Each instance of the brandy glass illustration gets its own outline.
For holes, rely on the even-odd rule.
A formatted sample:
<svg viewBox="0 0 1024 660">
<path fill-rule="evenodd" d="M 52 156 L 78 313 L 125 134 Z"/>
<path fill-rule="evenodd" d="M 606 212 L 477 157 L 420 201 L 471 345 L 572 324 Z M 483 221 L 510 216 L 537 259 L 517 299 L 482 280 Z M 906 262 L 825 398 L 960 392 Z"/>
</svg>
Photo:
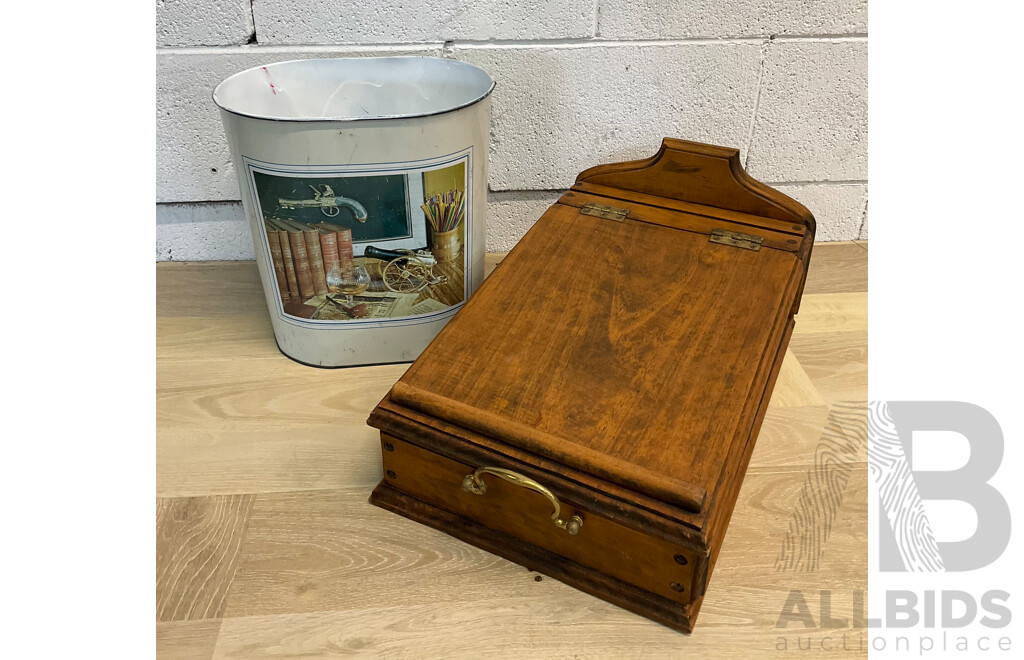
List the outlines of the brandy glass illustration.
<svg viewBox="0 0 1024 660">
<path fill-rule="evenodd" d="M 370 275 L 362 264 L 351 262 L 345 267 L 341 262 L 337 262 L 326 272 L 326 283 L 331 293 L 346 295 L 346 304 L 350 306 L 354 305 L 353 296 L 361 294 L 367 290 L 371 282 Z"/>
</svg>

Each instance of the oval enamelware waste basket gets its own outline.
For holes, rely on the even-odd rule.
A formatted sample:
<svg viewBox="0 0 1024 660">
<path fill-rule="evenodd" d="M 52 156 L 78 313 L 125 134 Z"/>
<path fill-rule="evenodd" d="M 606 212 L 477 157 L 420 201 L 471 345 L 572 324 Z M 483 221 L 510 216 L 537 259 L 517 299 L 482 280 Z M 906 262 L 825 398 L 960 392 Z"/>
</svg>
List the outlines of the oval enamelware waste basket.
<svg viewBox="0 0 1024 660">
<path fill-rule="evenodd" d="M 392 57 L 303 60 L 277 63 L 246 70 L 223 81 L 214 92 L 227 135 L 277 343 L 283 353 L 304 364 L 329 367 L 409 361 L 414 360 L 483 280 L 490 94 L 495 84 L 486 72 L 469 64 L 441 58 Z"/>
</svg>

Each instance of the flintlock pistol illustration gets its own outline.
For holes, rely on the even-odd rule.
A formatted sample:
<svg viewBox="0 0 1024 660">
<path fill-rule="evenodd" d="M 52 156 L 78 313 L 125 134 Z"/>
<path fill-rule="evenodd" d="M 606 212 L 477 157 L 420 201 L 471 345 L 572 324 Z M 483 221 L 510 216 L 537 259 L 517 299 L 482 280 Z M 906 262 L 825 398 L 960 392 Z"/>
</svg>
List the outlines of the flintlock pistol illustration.
<svg viewBox="0 0 1024 660">
<path fill-rule="evenodd" d="M 322 184 L 322 191 L 315 186 L 309 185 L 314 194 L 313 199 L 293 199 L 279 198 L 278 203 L 283 209 L 310 208 L 320 208 L 324 216 L 335 217 L 340 213 L 340 207 L 348 207 L 358 222 L 363 223 L 367 222 L 367 212 L 363 205 L 353 199 L 336 195 L 330 185 Z"/>
</svg>

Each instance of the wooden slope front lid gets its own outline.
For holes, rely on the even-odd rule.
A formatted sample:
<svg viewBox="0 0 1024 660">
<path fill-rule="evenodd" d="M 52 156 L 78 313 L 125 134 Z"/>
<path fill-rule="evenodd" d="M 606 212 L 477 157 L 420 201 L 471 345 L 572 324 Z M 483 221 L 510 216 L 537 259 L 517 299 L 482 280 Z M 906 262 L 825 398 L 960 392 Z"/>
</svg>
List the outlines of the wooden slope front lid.
<svg viewBox="0 0 1024 660">
<path fill-rule="evenodd" d="M 802 288 L 814 230 L 812 215 L 796 202 L 750 179 L 740 168 L 736 150 L 666 139 L 659 153 L 649 160 L 597 167 L 580 174 L 574 187 L 547 211 L 400 380 L 371 417 L 371 424 L 389 432 L 389 414 L 444 428 L 463 441 L 543 458 L 565 468 L 565 474 L 662 503 L 693 521 L 706 514 L 731 457 L 740 456 L 766 400 L 778 355 L 784 348 Z"/>
</svg>

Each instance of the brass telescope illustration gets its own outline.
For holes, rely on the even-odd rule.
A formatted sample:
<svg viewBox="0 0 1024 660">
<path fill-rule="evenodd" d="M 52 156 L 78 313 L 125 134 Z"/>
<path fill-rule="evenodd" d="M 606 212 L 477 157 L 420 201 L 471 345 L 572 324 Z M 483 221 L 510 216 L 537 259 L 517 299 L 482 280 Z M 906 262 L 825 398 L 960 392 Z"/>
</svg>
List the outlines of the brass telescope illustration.
<svg viewBox="0 0 1024 660">
<path fill-rule="evenodd" d="M 353 199 L 336 195 L 330 185 L 322 184 L 322 190 L 313 185 L 309 185 L 315 196 L 311 199 L 293 199 L 279 198 L 278 203 L 282 209 L 313 208 L 319 208 L 325 216 L 334 217 L 340 213 L 340 207 L 347 207 L 358 222 L 363 223 L 367 222 L 367 212 L 363 205 Z"/>
</svg>

